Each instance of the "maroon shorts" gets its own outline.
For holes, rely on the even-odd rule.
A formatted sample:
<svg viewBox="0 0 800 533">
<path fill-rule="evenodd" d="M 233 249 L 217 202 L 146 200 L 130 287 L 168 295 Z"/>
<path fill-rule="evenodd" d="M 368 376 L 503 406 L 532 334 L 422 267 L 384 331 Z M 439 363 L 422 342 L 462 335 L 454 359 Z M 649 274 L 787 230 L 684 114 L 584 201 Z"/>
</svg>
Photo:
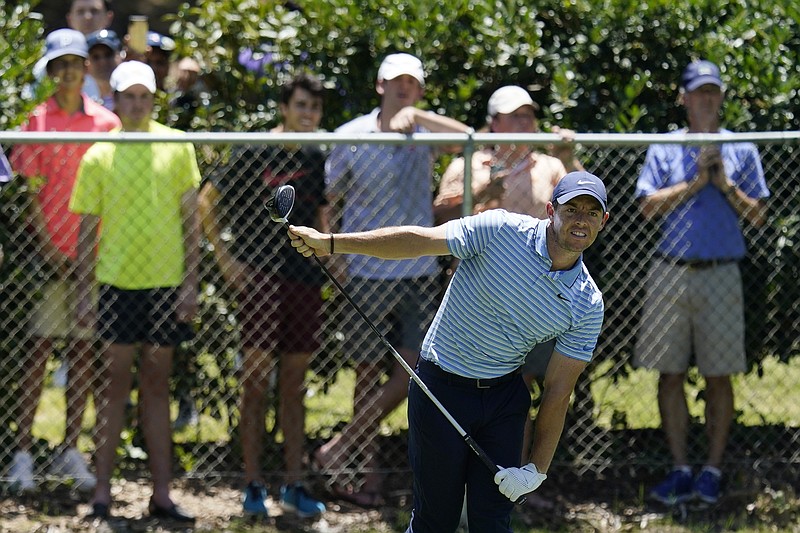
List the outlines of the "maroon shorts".
<svg viewBox="0 0 800 533">
<path fill-rule="evenodd" d="M 319 336 L 322 323 L 322 306 L 321 287 L 268 275 L 256 273 L 247 290 L 239 293 L 237 315 L 240 325 L 243 346 L 281 354 L 300 352 L 314 352 L 319 346 Z"/>
</svg>

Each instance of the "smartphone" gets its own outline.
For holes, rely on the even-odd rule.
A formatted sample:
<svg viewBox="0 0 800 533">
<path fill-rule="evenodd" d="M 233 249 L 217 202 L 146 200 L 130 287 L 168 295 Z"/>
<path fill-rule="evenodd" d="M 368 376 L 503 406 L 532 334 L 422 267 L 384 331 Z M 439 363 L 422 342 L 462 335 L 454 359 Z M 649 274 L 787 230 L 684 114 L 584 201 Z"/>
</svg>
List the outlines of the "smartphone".
<svg viewBox="0 0 800 533">
<path fill-rule="evenodd" d="M 128 32 L 129 38 L 128 46 L 132 51 L 141 54 L 145 54 L 147 46 L 148 20 L 147 16 L 141 15 L 134 15 L 129 18 Z"/>
</svg>

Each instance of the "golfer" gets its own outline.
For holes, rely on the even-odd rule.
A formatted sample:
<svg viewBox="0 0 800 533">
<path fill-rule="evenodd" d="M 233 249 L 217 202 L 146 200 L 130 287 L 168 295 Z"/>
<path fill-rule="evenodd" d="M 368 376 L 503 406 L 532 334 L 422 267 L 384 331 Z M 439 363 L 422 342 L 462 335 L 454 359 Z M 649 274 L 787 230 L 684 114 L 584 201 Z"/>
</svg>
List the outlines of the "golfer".
<svg viewBox="0 0 800 533">
<path fill-rule="evenodd" d="M 454 532 L 458 526 L 466 487 L 469 527 L 474 532 L 510 532 L 510 517 L 514 500 L 535 489 L 546 479 L 577 378 L 591 359 L 603 321 L 602 295 L 582 262 L 582 252 L 594 242 L 608 220 L 606 189 L 601 180 L 589 172 L 570 172 L 559 182 L 547 207 L 546 221 L 497 209 L 429 228 L 414 226 L 391 227 L 356 233 L 324 234 L 308 227 L 289 226 L 292 245 L 305 256 L 337 253 L 369 255 L 390 260 L 451 254 L 461 261 L 424 341 L 416 372 L 436 397 L 499 467 L 499 473 L 490 472 L 413 380 L 410 385 L 408 405 L 410 461 L 414 475 L 414 496 L 411 522 L 407 532 L 424 533 Z M 530 463 L 519 468 L 524 423 L 530 407 L 530 396 L 519 370 L 527 354 L 536 344 L 556 338 L 556 344 L 545 375 L 543 398 L 537 418 Z"/>
</svg>

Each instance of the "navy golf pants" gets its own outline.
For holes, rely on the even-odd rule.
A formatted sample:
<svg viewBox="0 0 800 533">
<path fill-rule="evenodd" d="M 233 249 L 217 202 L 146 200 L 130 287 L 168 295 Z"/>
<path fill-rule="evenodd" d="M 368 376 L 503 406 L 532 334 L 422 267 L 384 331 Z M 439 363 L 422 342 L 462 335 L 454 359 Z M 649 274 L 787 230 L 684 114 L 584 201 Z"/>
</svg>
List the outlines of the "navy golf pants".
<svg viewBox="0 0 800 533">
<path fill-rule="evenodd" d="M 466 489 L 469 528 L 471 532 L 490 533 L 511 533 L 510 516 L 514 504 L 500 493 L 494 481 L 494 475 L 469 447 L 451 424 L 412 379 L 410 384 L 408 403 L 409 435 L 409 458 L 414 477 L 412 518 L 407 533 L 453 533 L 458 526 Z M 430 372 L 420 365 L 417 371 L 422 380 L 452 416 L 498 466 L 505 467 L 519 467 L 524 425 L 531 403 L 530 394 L 520 374 L 506 382 L 489 388 L 479 388 L 450 380 L 442 376 L 443 371 Z"/>
</svg>

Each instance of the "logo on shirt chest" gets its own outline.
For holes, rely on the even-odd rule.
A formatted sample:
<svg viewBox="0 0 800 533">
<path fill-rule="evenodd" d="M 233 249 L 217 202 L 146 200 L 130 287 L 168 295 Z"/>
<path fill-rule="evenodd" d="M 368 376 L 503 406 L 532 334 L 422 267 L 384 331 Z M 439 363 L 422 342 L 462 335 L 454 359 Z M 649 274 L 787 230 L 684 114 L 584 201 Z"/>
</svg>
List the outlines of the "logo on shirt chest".
<svg viewBox="0 0 800 533">
<path fill-rule="evenodd" d="M 273 172 L 273 169 L 268 168 L 264 170 L 261 176 L 263 183 L 271 189 L 300 179 L 308 173 L 302 169 L 292 172 Z"/>
</svg>

